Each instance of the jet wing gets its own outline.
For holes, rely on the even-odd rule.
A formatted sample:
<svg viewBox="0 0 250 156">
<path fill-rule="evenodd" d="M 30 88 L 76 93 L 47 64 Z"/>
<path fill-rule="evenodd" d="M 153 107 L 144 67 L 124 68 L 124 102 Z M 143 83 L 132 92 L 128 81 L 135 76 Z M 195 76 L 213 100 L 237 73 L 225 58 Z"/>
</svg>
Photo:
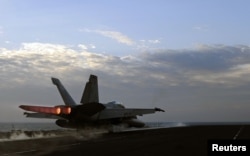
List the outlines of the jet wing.
<svg viewBox="0 0 250 156">
<path fill-rule="evenodd" d="M 138 115 L 141 116 L 145 114 L 151 114 L 156 112 L 157 111 L 163 111 L 164 113 L 164 110 L 157 108 L 153 108 L 155 109 L 106 109 L 95 115 L 99 116 L 98 117 L 98 119 L 106 119 L 117 118 L 121 118 L 134 117 Z"/>
<path fill-rule="evenodd" d="M 66 119 L 64 118 L 63 117 L 51 114 L 43 113 L 32 113 L 24 112 L 24 115 L 26 115 L 26 117 L 35 118 L 39 118 L 54 119 Z"/>
</svg>

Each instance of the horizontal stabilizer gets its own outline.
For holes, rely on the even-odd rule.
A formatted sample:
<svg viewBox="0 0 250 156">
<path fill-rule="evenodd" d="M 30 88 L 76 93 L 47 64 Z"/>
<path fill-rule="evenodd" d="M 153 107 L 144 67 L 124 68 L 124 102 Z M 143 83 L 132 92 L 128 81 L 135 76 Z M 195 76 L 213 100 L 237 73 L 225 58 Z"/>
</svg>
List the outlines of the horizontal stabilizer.
<svg viewBox="0 0 250 156">
<path fill-rule="evenodd" d="M 34 118 L 38 118 L 53 119 L 65 119 L 63 117 L 51 114 L 41 113 L 30 113 L 24 112 L 24 115 L 26 115 L 26 117 Z"/>
</svg>

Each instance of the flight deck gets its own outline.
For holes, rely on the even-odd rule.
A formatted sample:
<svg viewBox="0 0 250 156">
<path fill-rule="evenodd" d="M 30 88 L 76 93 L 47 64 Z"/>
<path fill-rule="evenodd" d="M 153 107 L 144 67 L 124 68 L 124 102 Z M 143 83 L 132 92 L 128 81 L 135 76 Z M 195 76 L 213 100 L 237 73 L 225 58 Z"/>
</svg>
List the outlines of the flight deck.
<svg viewBox="0 0 250 156">
<path fill-rule="evenodd" d="M 211 139 L 228 139 L 235 140 L 250 139 L 250 125 L 205 125 L 203 126 L 193 126 L 169 128 L 151 129 L 136 131 L 131 131 L 112 133 L 85 134 L 79 135 L 69 135 L 69 134 L 58 137 L 34 139 L 0 142 L 0 155 L 12 156 L 13 155 L 25 155 L 58 156 L 81 155 L 95 156 L 106 155 L 132 156 L 145 155 L 151 156 L 160 155 L 173 155 L 177 156 L 180 155 L 207 156 L 207 142 Z"/>
</svg>

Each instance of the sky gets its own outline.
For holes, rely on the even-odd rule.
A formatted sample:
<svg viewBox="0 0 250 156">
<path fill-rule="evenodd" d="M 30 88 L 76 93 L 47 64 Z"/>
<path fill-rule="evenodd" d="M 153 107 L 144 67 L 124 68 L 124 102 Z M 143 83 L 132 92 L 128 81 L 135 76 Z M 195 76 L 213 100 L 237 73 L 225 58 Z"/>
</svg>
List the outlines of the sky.
<svg viewBox="0 0 250 156">
<path fill-rule="evenodd" d="M 159 107 L 167 112 L 143 116 L 139 118 L 144 121 L 187 122 L 193 121 L 216 122 L 241 122 L 249 121 L 250 115 L 250 63 L 249 8 L 250 2 L 246 0 L 212 0 L 208 1 L 192 0 L 187 1 L 173 0 L 122 0 L 118 1 L 112 0 L 102 1 L 90 0 L 52 0 L 35 1 L 29 0 L 0 0 L 0 122 L 37 122 L 42 120 L 24 118 L 22 110 L 17 107 L 21 105 L 41 105 L 50 106 L 59 105 L 63 103 L 57 90 L 50 80 L 52 76 L 60 79 L 76 101 L 80 101 L 83 88 L 90 74 L 96 74 L 99 79 L 99 91 L 100 101 L 104 103 L 115 100 L 122 102 L 125 107 L 132 108 L 150 108 Z"/>
</svg>

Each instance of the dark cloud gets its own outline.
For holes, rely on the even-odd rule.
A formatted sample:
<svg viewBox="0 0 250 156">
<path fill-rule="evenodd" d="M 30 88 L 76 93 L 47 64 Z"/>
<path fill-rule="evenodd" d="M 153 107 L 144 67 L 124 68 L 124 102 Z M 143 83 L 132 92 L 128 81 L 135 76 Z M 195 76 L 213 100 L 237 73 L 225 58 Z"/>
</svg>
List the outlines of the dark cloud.
<svg viewBox="0 0 250 156">
<path fill-rule="evenodd" d="M 193 70 L 210 71 L 214 72 L 227 70 L 236 65 L 249 63 L 250 53 L 250 47 L 244 46 L 229 46 L 219 45 L 207 46 L 203 45 L 196 49 L 171 50 L 161 50 L 157 52 L 148 53 L 144 53 L 141 57 L 150 62 L 154 62 L 161 65 L 167 65 L 176 66 L 180 68 Z"/>
</svg>

